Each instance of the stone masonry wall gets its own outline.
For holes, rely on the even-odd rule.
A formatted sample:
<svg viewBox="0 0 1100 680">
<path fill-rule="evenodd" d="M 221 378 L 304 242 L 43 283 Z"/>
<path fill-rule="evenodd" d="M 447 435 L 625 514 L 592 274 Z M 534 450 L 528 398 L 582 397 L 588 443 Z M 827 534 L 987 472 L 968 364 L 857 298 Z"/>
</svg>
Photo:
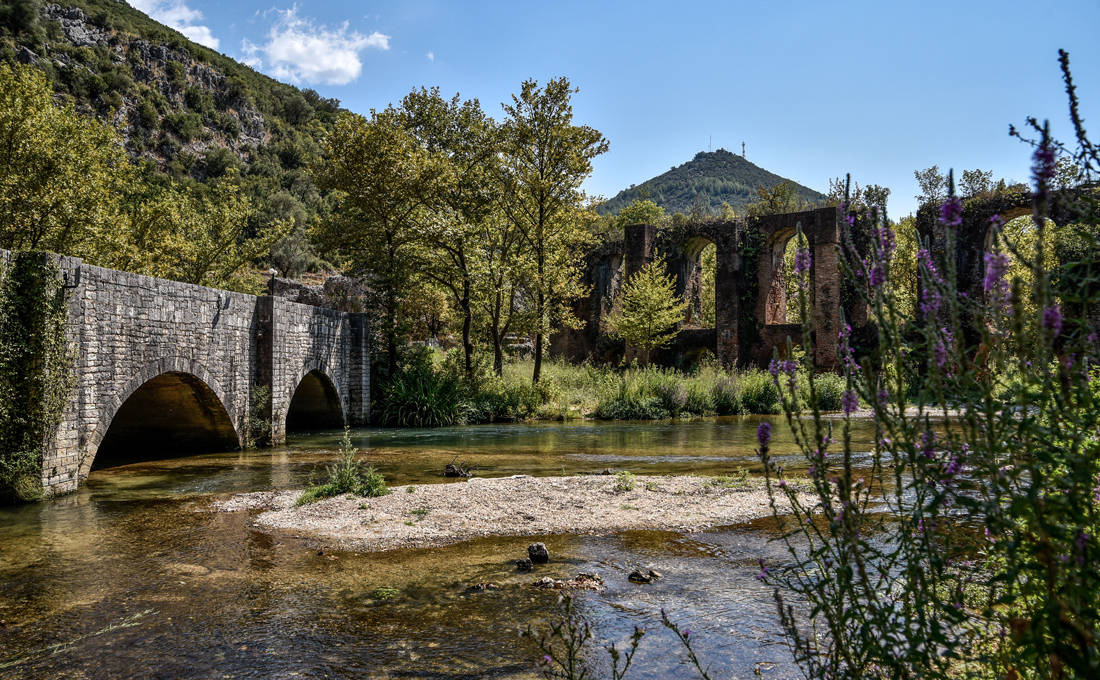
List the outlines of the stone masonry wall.
<svg viewBox="0 0 1100 680">
<path fill-rule="evenodd" d="M 89 471 L 101 441 L 122 403 L 147 381 L 169 371 L 197 377 L 211 390 L 225 410 L 242 445 L 249 428 L 250 407 L 258 388 L 270 387 L 270 403 L 265 411 L 273 415 L 273 440 L 280 441 L 285 431 L 285 415 L 295 388 L 307 372 L 316 370 L 328 378 L 339 395 L 346 423 L 365 424 L 369 410 L 369 349 L 365 317 L 264 296 L 259 297 L 90 266 L 76 258 L 56 256 L 69 295 L 68 337 L 74 349 L 76 385 L 53 444 L 43 460 L 43 485 L 49 495 L 73 491 Z M 0 262 L 6 261 L 8 253 L 0 251 Z"/>
</svg>

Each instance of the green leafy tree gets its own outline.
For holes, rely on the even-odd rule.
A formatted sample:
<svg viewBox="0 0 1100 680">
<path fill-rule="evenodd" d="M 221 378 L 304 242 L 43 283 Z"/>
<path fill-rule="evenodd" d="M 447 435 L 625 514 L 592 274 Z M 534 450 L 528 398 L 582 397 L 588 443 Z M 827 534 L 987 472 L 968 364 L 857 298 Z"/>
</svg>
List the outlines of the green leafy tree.
<svg viewBox="0 0 1100 680">
<path fill-rule="evenodd" d="M 632 225 L 647 224 L 657 226 L 663 224 L 666 218 L 665 210 L 653 201 L 648 199 L 637 199 L 619 211 L 617 223 L 620 228 Z"/>
<path fill-rule="evenodd" d="M 410 92 L 403 100 L 400 110 L 407 128 L 429 152 L 439 154 L 448 169 L 435 195 L 427 198 L 432 218 L 421 221 L 419 254 L 421 275 L 439 288 L 448 291 L 462 324 L 461 333 L 465 372 L 468 379 L 474 375 L 473 338 L 476 286 L 485 279 L 477 276 L 482 264 L 476 260 L 482 252 L 476 245 L 484 236 L 484 230 L 500 223 L 489 218 L 496 200 L 492 181 L 497 171 L 499 134 L 496 123 L 484 113 L 476 99 L 462 102 L 457 94 L 449 100 L 441 96 L 438 88 L 421 89 Z"/>
<path fill-rule="evenodd" d="M 493 351 L 493 370 L 498 375 L 503 375 L 504 346 L 506 340 L 513 330 L 530 327 L 530 308 L 524 304 L 524 283 L 528 280 L 530 259 L 520 256 L 524 245 L 523 235 L 516 226 L 499 212 L 495 213 L 480 223 L 481 237 L 477 242 L 479 267 L 478 276 L 480 283 L 476 289 L 482 293 L 475 300 L 475 307 Z"/>
<path fill-rule="evenodd" d="M 994 186 L 992 171 L 983 171 L 979 169 L 972 170 L 964 170 L 961 177 L 960 188 L 961 194 L 966 197 L 972 197 L 991 192 Z"/>
<path fill-rule="evenodd" d="M 666 263 L 662 257 L 657 256 L 629 279 L 623 288 L 621 308 L 608 318 L 608 328 L 612 334 L 622 339 L 630 346 L 641 350 L 644 363 L 648 363 L 651 352 L 670 343 L 679 334 L 679 325 L 683 318 L 688 305 L 675 291 L 675 283 L 666 270 Z"/>
<path fill-rule="evenodd" d="M 600 132 L 590 127 L 574 125 L 571 97 L 576 91 L 566 78 L 557 78 L 540 87 L 535 80 L 524 81 L 519 95 L 513 95 L 512 103 L 503 105 L 506 116 L 502 129 L 501 209 L 520 233 L 533 264 L 527 293 L 532 299 L 535 337 L 533 381 L 537 383 L 541 375 L 544 342 L 555 320 L 565 326 L 578 323 L 567 304 L 582 293 L 580 266 L 584 246 L 591 240 L 585 226 L 591 221 L 582 215 L 580 186 L 592 171 L 592 160 L 607 150 L 608 144 Z"/>
<path fill-rule="evenodd" d="M 30 67 L 2 64 L 0 68 L 0 247 L 12 250 L 40 249 L 80 256 L 86 255 L 99 239 L 106 237 L 114 227 L 117 196 L 123 193 L 132 176 L 132 167 L 113 130 L 94 119 L 81 116 L 70 106 L 57 106 L 43 74 Z"/>
<path fill-rule="evenodd" d="M 749 217 L 756 217 L 794 212 L 807 209 L 809 205 L 799 194 L 795 185 L 790 182 L 782 182 L 770 188 L 761 186 L 757 188 L 757 201 L 746 206 L 746 212 Z"/>
<path fill-rule="evenodd" d="M 947 197 L 948 187 L 947 177 L 939 170 L 938 165 L 934 165 L 929 168 L 914 171 L 914 175 L 922 192 L 915 196 L 920 206 L 929 203 L 942 203 Z"/>
<path fill-rule="evenodd" d="M 249 224 L 256 210 L 249 198 L 242 193 L 235 169 L 215 183 L 185 188 L 173 185 L 158 187 L 139 185 L 129 200 L 120 223 L 111 237 L 104 237 L 97 242 L 91 260 L 104 266 L 201 285 L 259 292 L 240 275 L 243 269 L 269 252 L 273 244 L 285 236 L 290 227 L 290 222 L 278 221 L 250 235 Z"/>
<path fill-rule="evenodd" d="M 446 159 L 424 147 L 406 128 L 399 112 L 392 107 L 380 112 L 373 111 L 369 120 L 357 114 L 341 114 L 325 144 L 325 162 L 314 165 L 313 172 L 319 187 L 337 192 L 338 209 L 319 228 L 319 239 L 347 259 L 355 270 L 368 279 L 368 307 L 374 314 L 377 328 L 384 338 L 390 371 L 396 368 L 401 323 L 400 304 L 416 273 L 417 249 L 421 236 L 421 220 L 425 218 L 430 197 L 437 195 L 446 171 Z"/>
</svg>

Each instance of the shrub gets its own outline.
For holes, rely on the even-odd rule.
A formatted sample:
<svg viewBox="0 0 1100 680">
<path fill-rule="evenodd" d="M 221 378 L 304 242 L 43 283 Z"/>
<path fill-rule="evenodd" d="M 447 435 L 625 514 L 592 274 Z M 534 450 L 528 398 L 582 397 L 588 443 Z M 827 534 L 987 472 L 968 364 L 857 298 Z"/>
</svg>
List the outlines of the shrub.
<svg viewBox="0 0 1100 680">
<path fill-rule="evenodd" d="M 780 411 L 779 391 L 773 379 L 765 372 L 753 369 L 740 375 L 741 400 L 745 412 L 757 414 L 774 414 Z"/>
<path fill-rule="evenodd" d="M 715 412 L 715 408 L 713 394 L 713 390 L 707 390 L 704 385 L 692 382 L 688 387 L 684 409 L 691 413 L 699 415 L 706 415 Z"/>
<path fill-rule="evenodd" d="M 844 377 L 831 373 L 823 373 L 815 376 L 814 380 L 817 402 L 816 407 L 822 411 L 839 411 L 841 407 L 841 399 L 846 387 Z"/>
<path fill-rule="evenodd" d="M 339 460 L 326 468 L 327 479 L 324 483 L 309 486 L 297 499 L 297 505 L 301 506 L 321 499 L 349 493 L 367 497 L 380 497 L 389 493 L 384 477 L 370 465 L 364 466 L 357 459 L 358 451 L 352 446 L 349 429 L 345 428 L 341 446 L 341 456 Z"/>
<path fill-rule="evenodd" d="M 714 384 L 711 390 L 711 394 L 714 411 L 719 415 L 732 415 L 745 413 L 740 388 L 732 377 L 725 377 Z"/>
<path fill-rule="evenodd" d="M 614 490 L 621 493 L 630 491 L 635 488 L 636 480 L 634 474 L 628 471 L 620 471 L 616 476 Z"/>
<path fill-rule="evenodd" d="M 465 400 L 466 392 L 460 379 L 441 371 L 435 371 L 430 355 L 422 354 L 414 358 L 409 366 L 395 374 L 383 389 L 383 406 L 381 412 L 381 422 L 387 426 L 410 427 L 440 427 L 464 423 L 468 405 Z"/>
<path fill-rule="evenodd" d="M 174 113 L 164 117 L 164 124 L 167 129 L 172 132 L 184 143 L 188 142 L 198 137 L 202 131 L 202 116 L 195 113 Z"/>
</svg>

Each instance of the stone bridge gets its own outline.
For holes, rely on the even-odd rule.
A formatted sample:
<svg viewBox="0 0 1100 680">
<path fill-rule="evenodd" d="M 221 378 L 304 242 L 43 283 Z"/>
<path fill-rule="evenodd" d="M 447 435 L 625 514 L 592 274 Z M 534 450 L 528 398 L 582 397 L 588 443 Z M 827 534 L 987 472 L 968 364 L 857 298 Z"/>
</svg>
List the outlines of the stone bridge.
<svg viewBox="0 0 1100 680">
<path fill-rule="evenodd" d="M 173 453 L 232 450 L 254 443 L 279 443 L 288 430 L 366 424 L 369 411 L 369 346 L 366 316 L 297 303 L 278 297 L 248 295 L 91 266 L 77 258 L 40 254 L 57 262 L 67 293 L 67 336 L 74 353 L 73 372 L 75 380 L 59 427 L 43 458 L 42 483 L 48 496 L 73 491 L 93 468 L 130 460 L 162 457 Z M 0 266 L 6 265 L 12 254 L 0 250 Z"/>
</svg>

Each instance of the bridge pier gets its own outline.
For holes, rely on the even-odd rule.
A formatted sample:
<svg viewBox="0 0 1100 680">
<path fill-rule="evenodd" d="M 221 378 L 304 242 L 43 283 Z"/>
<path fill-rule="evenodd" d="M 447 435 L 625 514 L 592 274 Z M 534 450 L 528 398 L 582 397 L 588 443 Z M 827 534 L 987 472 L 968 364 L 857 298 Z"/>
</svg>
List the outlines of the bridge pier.
<svg viewBox="0 0 1100 680">
<path fill-rule="evenodd" d="M 41 483 L 46 496 L 74 491 L 91 469 L 101 445 L 141 442 L 144 434 L 157 435 L 147 446 L 153 450 L 167 449 L 172 424 L 191 429 L 209 427 L 210 432 L 186 432 L 198 441 L 216 441 L 236 448 L 254 441 L 257 433 L 265 434 L 258 443 L 280 443 L 285 439 L 287 414 L 296 391 L 305 379 L 327 382 L 336 398 L 328 403 L 339 408 L 338 416 L 325 415 L 322 425 L 368 423 L 370 403 L 370 360 L 369 331 L 365 315 L 312 306 L 270 296 L 254 296 L 90 266 L 77 258 L 35 253 L 55 263 L 67 294 L 66 340 L 72 349 L 73 387 L 66 400 L 61 421 L 43 449 Z M 0 265 L 20 255 L 0 250 Z M 117 416 L 121 424 L 106 438 Z M 8 268 L 0 266 L 0 281 Z"/>
</svg>

